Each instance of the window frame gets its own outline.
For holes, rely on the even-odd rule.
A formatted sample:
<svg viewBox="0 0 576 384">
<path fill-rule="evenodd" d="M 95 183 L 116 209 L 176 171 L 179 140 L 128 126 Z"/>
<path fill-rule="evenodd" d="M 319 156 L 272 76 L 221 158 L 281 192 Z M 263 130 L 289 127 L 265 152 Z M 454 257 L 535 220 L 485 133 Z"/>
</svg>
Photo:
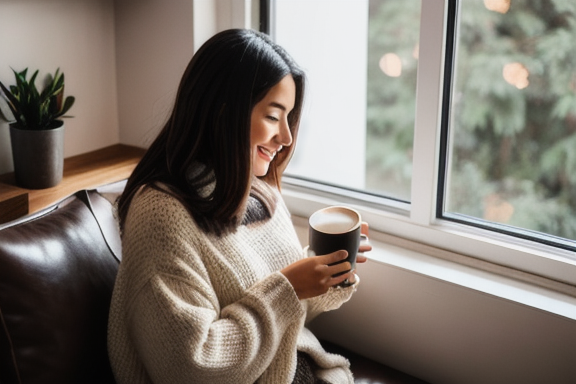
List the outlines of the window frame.
<svg viewBox="0 0 576 384">
<path fill-rule="evenodd" d="M 572 250 L 545 242 L 538 242 L 505 230 L 494 230 L 494 226 L 474 225 L 467 221 L 462 221 L 443 213 L 443 185 L 445 174 L 447 129 L 445 122 L 449 112 L 449 100 L 451 83 L 452 63 L 448 58 L 453 51 L 457 11 L 457 0 L 421 0 L 420 45 L 416 93 L 416 117 L 415 121 L 413 171 L 410 203 L 392 200 L 298 178 L 284 176 L 282 190 L 286 203 L 294 216 L 307 217 L 318 208 L 333 204 L 348 204 L 359 210 L 373 232 L 391 235 L 459 254 L 576 286 L 576 256 Z M 274 10 L 274 0 L 269 0 L 268 11 Z"/>
</svg>

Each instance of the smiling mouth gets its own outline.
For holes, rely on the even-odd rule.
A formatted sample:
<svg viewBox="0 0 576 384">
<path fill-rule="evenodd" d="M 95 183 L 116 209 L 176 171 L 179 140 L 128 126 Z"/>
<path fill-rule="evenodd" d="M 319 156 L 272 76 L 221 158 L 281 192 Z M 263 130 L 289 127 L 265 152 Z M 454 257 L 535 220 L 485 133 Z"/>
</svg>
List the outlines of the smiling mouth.
<svg viewBox="0 0 576 384">
<path fill-rule="evenodd" d="M 271 151 L 266 148 L 262 147 L 258 147 L 258 150 L 259 152 L 266 160 L 271 161 L 273 160 L 277 152 L 278 151 Z"/>
</svg>

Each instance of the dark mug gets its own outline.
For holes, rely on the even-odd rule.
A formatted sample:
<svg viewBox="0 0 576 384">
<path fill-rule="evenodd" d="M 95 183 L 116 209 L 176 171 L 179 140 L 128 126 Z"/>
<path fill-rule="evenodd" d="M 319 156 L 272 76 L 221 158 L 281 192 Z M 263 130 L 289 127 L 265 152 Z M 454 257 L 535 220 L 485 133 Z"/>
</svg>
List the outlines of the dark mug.
<svg viewBox="0 0 576 384">
<path fill-rule="evenodd" d="M 309 238 L 308 255 L 312 256 L 329 254 L 339 250 L 346 250 L 349 256 L 341 262 L 349 261 L 353 269 L 355 269 L 357 255 L 361 237 L 361 224 L 362 222 L 360 213 L 353 209 L 342 206 L 331 206 L 319 210 L 313 213 L 309 219 Z M 346 280 L 342 285 L 347 286 L 348 284 Z M 335 275 L 336 276 L 346 273 L 346 271 Z"/>
</svg>

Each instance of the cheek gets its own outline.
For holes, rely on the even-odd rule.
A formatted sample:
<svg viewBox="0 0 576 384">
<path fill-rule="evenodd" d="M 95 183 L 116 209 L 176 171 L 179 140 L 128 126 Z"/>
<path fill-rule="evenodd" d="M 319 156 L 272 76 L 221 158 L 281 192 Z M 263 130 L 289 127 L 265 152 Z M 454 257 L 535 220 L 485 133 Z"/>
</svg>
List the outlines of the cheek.
<svg viewBox="0 0 576 384">
<path fill-rule="evenodd" d="M 250 146 L 250 155 L 253 162 L 257 157 L 257 151 L 258 143 L 257 138 L 252 135 L 251 137 Z"/>
<path fill-rule="evenodd" d="M 258 145 L 263 139 L 266 135 L 266 128 L 264 124 L 262 123 L 256 122 L 251 124 L 250 136 L 251 138 L 251 145 Z"/>
<path fill-rule="evenodd" d="M 270 131 L 264 122 L 259 124 L 252 124 L 251 128 L 250 137 L 250 141 L 251 151 L 256 151 L 257 147 L 262 145 L 266 145 L 271 140 L 272 136 L 270 136 Z"/>
<path fill-rule="evenodd" d="M 251 132 L 250 141 L 250 154 L 252 162 L 256 161 L 258 157 L 258 147 L 260 143 L 259 137 L 257 135 L 256 136 L 254 131 Z"/>
<path fill-rule="evenodd" d="M 253 121 L 252 122 L 250 128 L 250 143 L 251 147 L 255 147 L 253 146 L 257 145 L 259 137 L 259 133 L 260 129 L 259 130 L 258 124 Z"/>
</svg>

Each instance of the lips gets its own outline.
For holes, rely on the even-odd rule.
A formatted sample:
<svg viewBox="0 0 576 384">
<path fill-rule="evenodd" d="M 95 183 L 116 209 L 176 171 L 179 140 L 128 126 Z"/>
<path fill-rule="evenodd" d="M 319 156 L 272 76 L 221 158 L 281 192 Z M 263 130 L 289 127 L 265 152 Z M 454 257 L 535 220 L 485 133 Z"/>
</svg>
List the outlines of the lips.
<svg viewBox="0 0 576 384">
<path fill-rule="evenodd" d="M 271 151 L 264 147 L 259 146 L 258 148 L 258 152 L 260 156 L 261 157 L 268 161 L 272 161 L 274 158 L 277 152 L 278 151 Z"/>
</svg>

